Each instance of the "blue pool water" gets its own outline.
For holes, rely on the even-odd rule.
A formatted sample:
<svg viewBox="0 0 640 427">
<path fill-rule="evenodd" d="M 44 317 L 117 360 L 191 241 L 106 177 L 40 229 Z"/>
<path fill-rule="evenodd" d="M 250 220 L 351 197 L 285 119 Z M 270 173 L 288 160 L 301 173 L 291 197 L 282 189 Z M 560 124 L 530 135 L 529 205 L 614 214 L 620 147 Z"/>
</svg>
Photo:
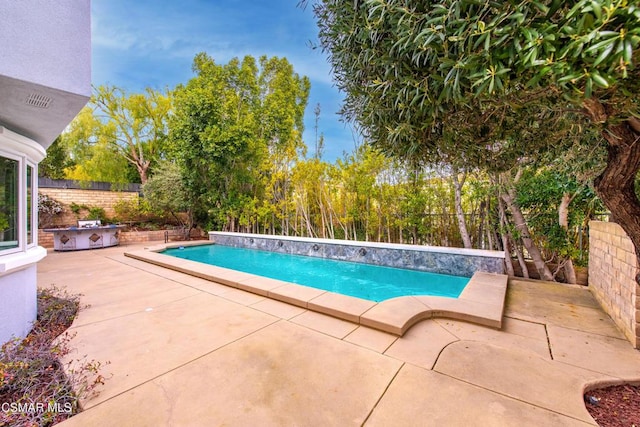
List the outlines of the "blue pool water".
<svg viewBox="0 0 640 427">
<path fill-rule="evenodd" d="M 470 278 L 358 263 L 248 249 L 217 245 L 198 246 L 170 249 L 163 252 L 168 255 L 298 284 L 378 302 L 399 296 L 416 295 L 427 295 L 457 298 L 469 281 Z"/>
</svg>

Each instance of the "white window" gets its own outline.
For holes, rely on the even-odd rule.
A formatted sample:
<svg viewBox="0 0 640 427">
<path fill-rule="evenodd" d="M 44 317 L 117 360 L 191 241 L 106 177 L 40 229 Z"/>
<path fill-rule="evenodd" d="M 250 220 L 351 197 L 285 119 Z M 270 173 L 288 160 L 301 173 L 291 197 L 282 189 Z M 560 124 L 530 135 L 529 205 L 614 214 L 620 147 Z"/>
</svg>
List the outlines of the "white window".
<svg viewBox="0 0 640 427">
<path fill-rule="evenodd" d="M 19 249 L 20 243 L 20 215 L 20 179 L 21 163 L 20 158 L 7 155 L 0 154 L 0 253 L 14 252 Z"/>
<path fill-rule="evenodd" d="M 25 157 L 8 152 L 0 150 L 0 256 L 11 253 L 22 251 L 36 246 L 37 221 L 37 166 Z"/>
<path fill-rule="evenodd" d="M 31 247 L 35 245 L 36 240 L 33 233 L 37 233 L 37 222 L 36 224 L 37 216 L 37 181 L 36 166 L 27 161 L 26 168 L 26 202 L 25 206 L 26 220 L 26 241 L 27 247 Z"/>
<path fill-rule="evenodd" d="M 46 249 L 37 246 L 37 163 L 45 157 L 46 153 L 41 145 L 30 139 L 0 126 L 0 276 L 12 271 L 37 262 L 46 255 Z"/>
</svg>

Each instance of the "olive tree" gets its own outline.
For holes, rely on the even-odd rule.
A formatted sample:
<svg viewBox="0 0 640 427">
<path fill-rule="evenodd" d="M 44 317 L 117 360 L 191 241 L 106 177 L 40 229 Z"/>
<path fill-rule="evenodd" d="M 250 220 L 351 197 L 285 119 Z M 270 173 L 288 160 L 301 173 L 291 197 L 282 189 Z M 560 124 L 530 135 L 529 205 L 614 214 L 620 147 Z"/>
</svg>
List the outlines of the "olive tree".
<svg viewBox="0 0 640 427">
<path fill-rule="evenodd" d="M 640 204 L 633 187 L 640 165 L 640 72 L 636 66 L 640 55 L 640 4 L 628 0 L 533 1 L 447 0 L 435 1 L 395 0 L 315 0 L 313 6 L 319 28 L 321 46 L 329 55 L 338 87 L 346 93 L 343 114 L 358 123 L 371 143 L 393 153 L 437 158 L 440 151 L 483 154 L 503 145 L 521 145 L 520 157 L 532 157 L 566 143 L 566 132 L 551 132 L 547 122 L 574 114 L 576 126 L 569 126 L 573 135 L 581 132 L 599 132 L 602 148 L 607 154 L 606 164 L 594 181 L 595 189 L 616 220 L 629 235 L 640 255 Z M 504 114 L 521 119 L 514 132 L 494 135 L 493 144 L 456 137 L 459 128 L 473 126 L 482 135 L 498 128 Z M 518 144 L 518 131 L 527 128 L 547 129 L 545 138 L 532 138 L 528 144 Z M 543 114 L 526 115 L 517 113 L 523 107 L 529 109 L 538 107 Z"/>
</svg>

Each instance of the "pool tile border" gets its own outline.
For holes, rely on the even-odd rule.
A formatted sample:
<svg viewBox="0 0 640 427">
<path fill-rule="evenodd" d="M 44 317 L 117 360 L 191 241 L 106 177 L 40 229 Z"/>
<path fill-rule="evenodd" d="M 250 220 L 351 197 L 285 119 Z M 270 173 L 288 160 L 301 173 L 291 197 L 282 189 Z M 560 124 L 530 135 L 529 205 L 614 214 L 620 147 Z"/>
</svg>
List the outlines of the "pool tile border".
<svg viewBox="0 0 640 427">
<path fill-rule="evenodd" d="M 393 298 L 379 303 L 300 285 L 174 257 L 160 253 L 165 249 L 196 245 L 213 244 L 202 241 L 159 245 L 135 251 L 125 252 L 125 256 L 238 289 L 246 291 L 351 322 L 401 336 L 414 325 L 420 321 L 436 317 L 442 317 L 466 321 L 498 329 L 502 328 L 502 321 L 508 280 L 508 276 L 494 273 L 477 272 L 473 275 L 465 289 L 457 299 L 432 296 L 409 296 Z"/>
<path fill-rule="evenodd" d="M 209 241 L 226 246 L 313 257 L 354 262 L 437 273 L 471 277 L 475 271 L 483 271 L 504 274 L 505 251 L 499 251 L 390 243 L 288 236 L 209 231 Z"/>
</svg>

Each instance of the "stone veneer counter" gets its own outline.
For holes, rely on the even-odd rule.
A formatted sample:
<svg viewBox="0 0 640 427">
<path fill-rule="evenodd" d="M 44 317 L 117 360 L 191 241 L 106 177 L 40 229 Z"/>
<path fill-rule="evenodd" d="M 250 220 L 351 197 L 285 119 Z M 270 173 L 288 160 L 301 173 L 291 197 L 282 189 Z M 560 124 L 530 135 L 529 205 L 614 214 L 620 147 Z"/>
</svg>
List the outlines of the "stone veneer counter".
<svg viewBox="0 0 640 427">
<path fill-rule="evenodd" d="M 54 237 L 54 250 L 59 251 L 70 251 L 101 248 L 115 246 L 119 244 L 120 229 L 125 227 L 121 225 L 106 225 L 104 226 L 80 227 L 74 227 L 51 229 L 44 229 L 43 232 L 53 233 Z"/>
<path fill-rule="evenodd" d="M 328 239 L 222 232 L 213 231 L 209 233 L 209 240 L 221 245 L 332 259 L 445 274 L 468 277 L 472 277 L 475 272 L 504 273 L 504 251 L 496 251 L 386 243 Z"/>
</svg>

